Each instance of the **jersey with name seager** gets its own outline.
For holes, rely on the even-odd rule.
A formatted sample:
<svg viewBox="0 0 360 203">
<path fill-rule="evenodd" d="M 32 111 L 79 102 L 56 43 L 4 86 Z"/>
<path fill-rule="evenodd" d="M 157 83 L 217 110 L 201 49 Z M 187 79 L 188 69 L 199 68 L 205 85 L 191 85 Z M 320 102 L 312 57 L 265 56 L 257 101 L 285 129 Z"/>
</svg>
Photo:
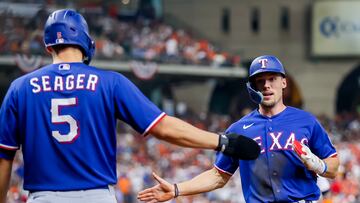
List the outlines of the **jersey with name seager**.
<svg viewBox="0 0 360 203">
<path fill-rule="evenodd" d="M 255 160 L 248 161 L 242 160 L 236 160 L 219 152 L 216 158 L 215 167 L 222 172 L 232 175 L 240 167 L 240 172 L 243 192 L 245 201 L 253 203 L 262 202 L 296 202 L 302 200 L 317 200 L 321 194 L 316 184 L 317 175 L 307 169 L 293 149 L 293 141 L 297 140 L 307 145 L 315 155 L 322 159 L 334 156 L 336 155 L 336 151 L 329 138 L 327 133 L 313 115 L 302 110 L 292 107 L 286 107 L 286 109 L 280 113 L 271 117 L 264 116 L 255 110 L 232 125 L 227 129 L 226 133 L 237 133 L 251 138 L 257 142 L 261 149 L 261 155 Z"/>
<path fill-rule="evenodd" d="M 59 191 L 80 190 L 105 187 L 117 183 L 116 166 L 116 127 L 117 119 L 123 120 L 144 136 L 165 114 L 144 96 L 137 87 L 121 74 L 111 71 L 101 70 L 83 63 L 61 63 L 48 65 L 38 70 L 16 79 L 11 85 L 3 102 L 0 112 L 0 123 L 5 124 L 0 126 L 0 148 L 12 150 L 22 149 L 24 161 L 24 189 L 32 191 Z"/>
</svg>

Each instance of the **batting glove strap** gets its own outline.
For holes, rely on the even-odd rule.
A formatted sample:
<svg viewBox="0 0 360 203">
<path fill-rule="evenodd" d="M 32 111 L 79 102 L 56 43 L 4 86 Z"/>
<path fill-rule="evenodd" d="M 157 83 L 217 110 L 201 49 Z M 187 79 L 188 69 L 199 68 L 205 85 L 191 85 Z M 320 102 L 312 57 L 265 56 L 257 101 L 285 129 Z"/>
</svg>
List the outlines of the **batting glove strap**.
<svg viewBox="0 0 360 203">
<path fill-rule="evenodd" d="M 310 161 L 309 165 L 309 169 L 321 175 L 325 173 L 327 169 L 327 166 L 325 162 L 317 157 L 315 154 L 314 156 Z"/>
<path fill-rule="evenodd" d="M 319 175 L 324 175 L 327 171 L 328 168 L 326 162 L 324 161 L 323 160 L 325 167 L 324 171 Z"/>
</svg>

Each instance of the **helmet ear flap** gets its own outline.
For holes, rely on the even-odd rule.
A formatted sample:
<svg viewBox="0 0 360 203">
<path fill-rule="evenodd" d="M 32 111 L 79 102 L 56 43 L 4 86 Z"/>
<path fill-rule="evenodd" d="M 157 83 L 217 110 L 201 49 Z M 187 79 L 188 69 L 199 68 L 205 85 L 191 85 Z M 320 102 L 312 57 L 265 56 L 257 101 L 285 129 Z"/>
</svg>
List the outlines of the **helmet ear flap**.
<svg viewBox="0 0 360 203">
<path fill-rule="evenodd" d="M 258 91 L 252 87 L 250 81 L 246 83 L 247 90 L 250 96 L 251 100 L 257 104 L 260 104 L 263 100 L 263 94 L 259 91 Z"/>
<path fill-rule="evenodd" d="M 96 46 L 95 41 L 90 38 L 89 39 L 89 43 L 88 47 L 89 47 L 88 53 L 85 57 L 84 59 L 84 63 L 88 65 L 90 62 L 92 58 L 92 57 L 94 54 Z"/>
</svg>

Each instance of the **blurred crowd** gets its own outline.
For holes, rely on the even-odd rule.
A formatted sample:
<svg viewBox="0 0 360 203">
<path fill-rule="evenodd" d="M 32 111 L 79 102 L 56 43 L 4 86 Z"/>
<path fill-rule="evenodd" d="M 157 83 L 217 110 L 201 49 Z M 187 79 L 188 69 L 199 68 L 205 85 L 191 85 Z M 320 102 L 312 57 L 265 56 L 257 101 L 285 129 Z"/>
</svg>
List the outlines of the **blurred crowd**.
<svg viewBox="0 0 360 203">
<path fill-rule="evenodd" d="M 100 59 L 125 60 L 133 59 L 171 64 L 188 64 L 212 66 L 240 66 L 240 57 L 237 55 L 232 55 L 220 49 L 205 39 L 199 39 L 193 36 L 187 31 L 164 23 L 159 20 L 151 20 L 141 17 L 130 20 L 122 20 L 110 12 L 106 12 L 99 9 L 94 9 L 82 13 L 88 22 L 90 32 L 96 43 L 96 48 L 95 58 Z M 43 27 L 49 13 L 46 8 L 41 8 L 33 17 L 23 16 L 6 11 L 0 11 L 0 55 L 24 54 L 27 55 L 46 55 L 43 42 Z"/>
<path fill-rule="evenodd" d="M 117 169 L 118 179 L 116 190 L 118 201 L 122 203 L 128 203 L 137 202 L 136 193 L 143 189 L 157 184 L 152 177 L 151 173 L 155 172 L 167 180 L 173 183 L 189 179 L 206 170 L 211 168 L 215 157 L 215 152 L 210 150 L 186 149 L 165 143 L 154 138 L 150 135 L 144 138 L 125 124 L 120 123 L 118 129 L 118 141 L 117 145 L 118 155 Z M 340 169 L 337 177 L 333 180 L 321 179 L 319 186 L 323 193 L 321 203 L 353 203 L 360 202 L 360 118 L 359 114 L 342 114 L 333 119 L 319 114 L 318 118 L 327 130 L 333 143 L 337 148 L 341 163 Z M 187 197 L 180 197 L 172 202 L 192 203 L 208 203 L 212 202 L 233 203 L 244 203 L 239 175 L 237 171 L 225 187 L 209 193 Z M 212 114 L 207 115 L 203 114 L 199 115 L 183 115 L 181 118 L 197 127 L 215 132 L 222 132 L 233 122 L 228 116 Z M 20 153 L 15 158 L 8 201 L 10 203 L 16 203 L 25 202 L 27 198 L 27 191 L 22 191 L 22 180 L 23 168 Z"/>
</svg>

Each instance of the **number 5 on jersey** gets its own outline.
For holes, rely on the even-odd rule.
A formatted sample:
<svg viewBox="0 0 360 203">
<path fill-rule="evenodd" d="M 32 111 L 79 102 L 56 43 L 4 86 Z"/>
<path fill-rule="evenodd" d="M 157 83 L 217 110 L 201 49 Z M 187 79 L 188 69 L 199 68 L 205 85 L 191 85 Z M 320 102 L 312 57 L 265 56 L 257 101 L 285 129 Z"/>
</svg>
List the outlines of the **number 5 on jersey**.
<svg viewBox="0 0 360 203">
<path fill-rule="evenodd" d="M 70 143 L 74 141 L 78 136 L 79 135 L 78 130 L 78 124 L 76 120 L 70 115 L 60 115 L 60 111 L 61 107 L 66 107 L 73 106 L 77 105 L 77 99 L 75 98 L 60 98 L 58 99 L 51 99 L 51 122 L 54 124 L 62 124 L 67 123 L 69 124 L 70 132 L 66 134 L 62 134 L 61 135 L 59 131 L 52 131 L 52 136 L 61 143 Z"/>
</svg>

